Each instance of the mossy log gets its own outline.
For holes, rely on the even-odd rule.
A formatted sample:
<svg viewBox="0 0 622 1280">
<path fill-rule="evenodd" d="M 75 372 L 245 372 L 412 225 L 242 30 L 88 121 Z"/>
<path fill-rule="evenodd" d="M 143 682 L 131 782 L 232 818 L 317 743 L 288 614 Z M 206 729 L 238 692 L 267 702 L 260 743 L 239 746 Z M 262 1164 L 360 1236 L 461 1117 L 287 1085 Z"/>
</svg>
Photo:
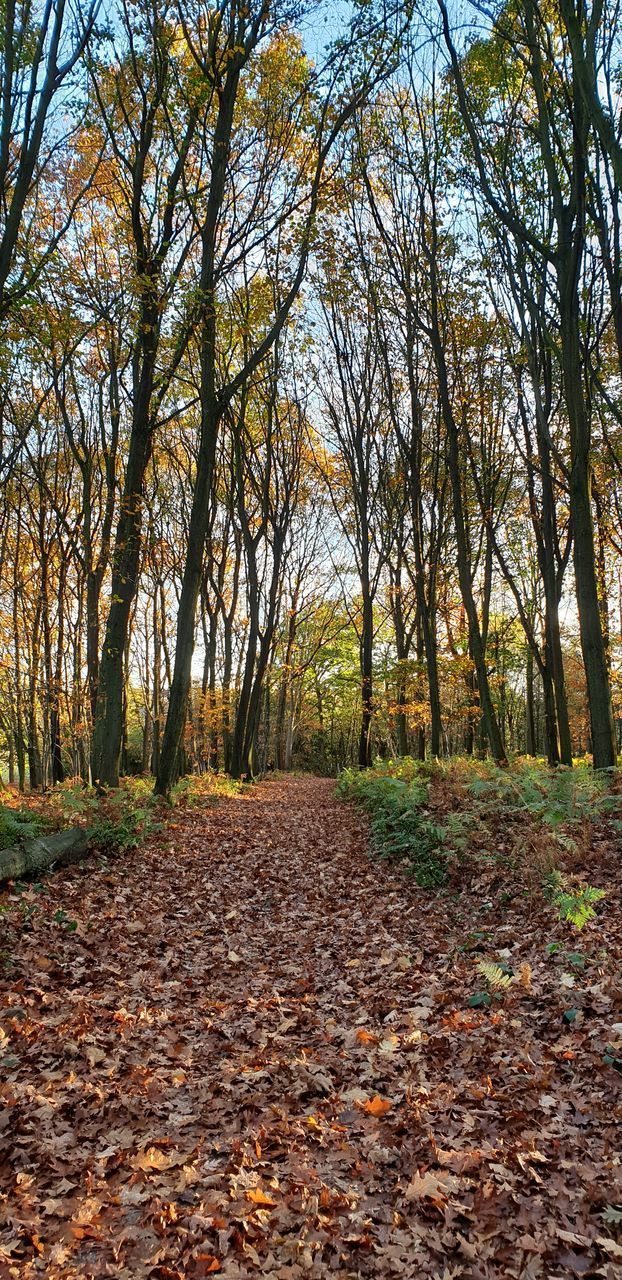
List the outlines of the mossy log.
<svg viewBox="0 0 622 1280">
<path fill-rule="evenodd" d="M 40 837 L 29 837 L 6 849 L 0 851 L 0 883 L 10 879 L 16 879 L 33 875 L 48 868 L 54 864 L 65 865 L 79 861 L 88 851 L 88 832 L 80 827 L 67 830 Z"/>
</svg>

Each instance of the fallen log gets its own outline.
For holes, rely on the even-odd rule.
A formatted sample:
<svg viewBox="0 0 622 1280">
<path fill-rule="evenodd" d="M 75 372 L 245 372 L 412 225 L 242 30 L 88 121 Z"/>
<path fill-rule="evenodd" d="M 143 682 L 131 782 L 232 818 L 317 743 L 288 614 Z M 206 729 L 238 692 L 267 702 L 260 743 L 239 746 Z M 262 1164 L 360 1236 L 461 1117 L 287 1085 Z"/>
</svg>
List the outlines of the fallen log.
<svg viewBox="0 0 622 1280">
<path fill-rule="evenodd" d="M 8 848 L 0 851 L 0 883 L 7 880 L 30 876 L 49 867 L 54 864 L 65 865 L 79 861 L 88 851 L 88 832 L 80 827 L 67 830 L 40 837 L 29 837 Z"/>
</svg>

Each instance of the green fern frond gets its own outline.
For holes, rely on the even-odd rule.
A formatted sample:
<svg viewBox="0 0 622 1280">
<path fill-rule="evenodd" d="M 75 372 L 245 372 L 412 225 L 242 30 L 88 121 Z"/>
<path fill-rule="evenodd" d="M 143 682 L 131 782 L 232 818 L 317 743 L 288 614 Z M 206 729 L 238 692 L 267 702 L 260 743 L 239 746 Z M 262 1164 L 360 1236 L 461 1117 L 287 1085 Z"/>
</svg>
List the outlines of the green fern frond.
<svg viewBox="0 0 622 1280">
<path fill-rule="evenodd" d="M 582 929 L 587 922 L 596 916 L 593 904 L 599 901 L 605 896 L 604 891 L 590 885 L 585 885 L 577 892 L 561 891 L 554 897 L 561 919 L 569 921 L 578 929 Z"/>
</svg>

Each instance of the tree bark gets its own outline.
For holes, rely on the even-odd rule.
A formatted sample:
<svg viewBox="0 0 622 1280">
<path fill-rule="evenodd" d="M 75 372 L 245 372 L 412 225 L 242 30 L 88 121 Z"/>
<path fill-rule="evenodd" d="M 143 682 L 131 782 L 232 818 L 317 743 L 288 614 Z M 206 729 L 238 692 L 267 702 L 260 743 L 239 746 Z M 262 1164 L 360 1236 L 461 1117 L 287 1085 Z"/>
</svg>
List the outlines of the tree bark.
<svg viewBox="0 0 622 1280">
<path fill-rule="evenodd" d="M 88 852 L 88 832 L 81 828 L 76 828 L 47 836 L 30 838 L 0 852 L 0 883 L 5 881 L 35 874 L 54 865 L 66 865 L 80 860 Z"/>
</svg>

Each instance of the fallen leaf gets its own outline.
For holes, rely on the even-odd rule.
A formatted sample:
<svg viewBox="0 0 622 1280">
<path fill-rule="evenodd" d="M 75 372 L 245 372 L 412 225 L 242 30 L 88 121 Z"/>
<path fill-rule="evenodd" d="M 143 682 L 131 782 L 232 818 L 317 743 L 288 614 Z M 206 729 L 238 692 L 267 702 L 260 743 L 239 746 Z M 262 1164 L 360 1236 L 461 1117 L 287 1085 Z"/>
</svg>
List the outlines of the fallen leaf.
<svg viewBox="0 0 622 1280">
<path fill-rule="evenodd" d="M 368 1114 L 378 1117 L 386 1115 L 391 1109 L 393 1104 L 390 1100 L 384 1099 L 376 1095 L 362 1104 L 362 1109 Z"/>
<path fill-rule="evenodd" d="M 379 1037 L 363 1028 L 361 1028 L 357 1031 L 356 1036 L 358 1041 L 363 1044 L 368 1044 L 377 1045 L 379 1042 Z"/>
<path fill-rule="evenodd" d="M 459 1188 L 461 1184 L 459 1179 L 448 1173 L 437 1174 L 429 1170 L 422 1174 L 416 1172 L 405 1191 L 405 1199 L 418 1201 L 426 1199 L 430 1199 L 437 1203 L 446 1202 L 451 1191 Z"/>
<path fill-rule="evenodd" d="M 259 1188 L 250 1188 L 245 1193 L 248 1199 L 249 1199 L 255 1204 L 259 1206 L 274 1207 L 276 1202 L 272 1198 L 268 1196 Z"/>
<path fill-rule="evenodd" d="M 156 1170 L 167 1170 L 183 1164 L 188 1156 L 176 1152 L 166 1153 L 157 1147 L 153 1146 L 133 1156 L 130 1162 L 133 1168 L 145 1171 Z"/>
<path fill-rule="evenodd" d="M 202 1277 L 220 1271 L 222 1266 L 222 1262 L 217 1256 L 210 1254 L 197 1254 L 192 1260 L 194 1264 L 192 1276 L 192 1280 L 201 1280 Z"/>
</svg>

